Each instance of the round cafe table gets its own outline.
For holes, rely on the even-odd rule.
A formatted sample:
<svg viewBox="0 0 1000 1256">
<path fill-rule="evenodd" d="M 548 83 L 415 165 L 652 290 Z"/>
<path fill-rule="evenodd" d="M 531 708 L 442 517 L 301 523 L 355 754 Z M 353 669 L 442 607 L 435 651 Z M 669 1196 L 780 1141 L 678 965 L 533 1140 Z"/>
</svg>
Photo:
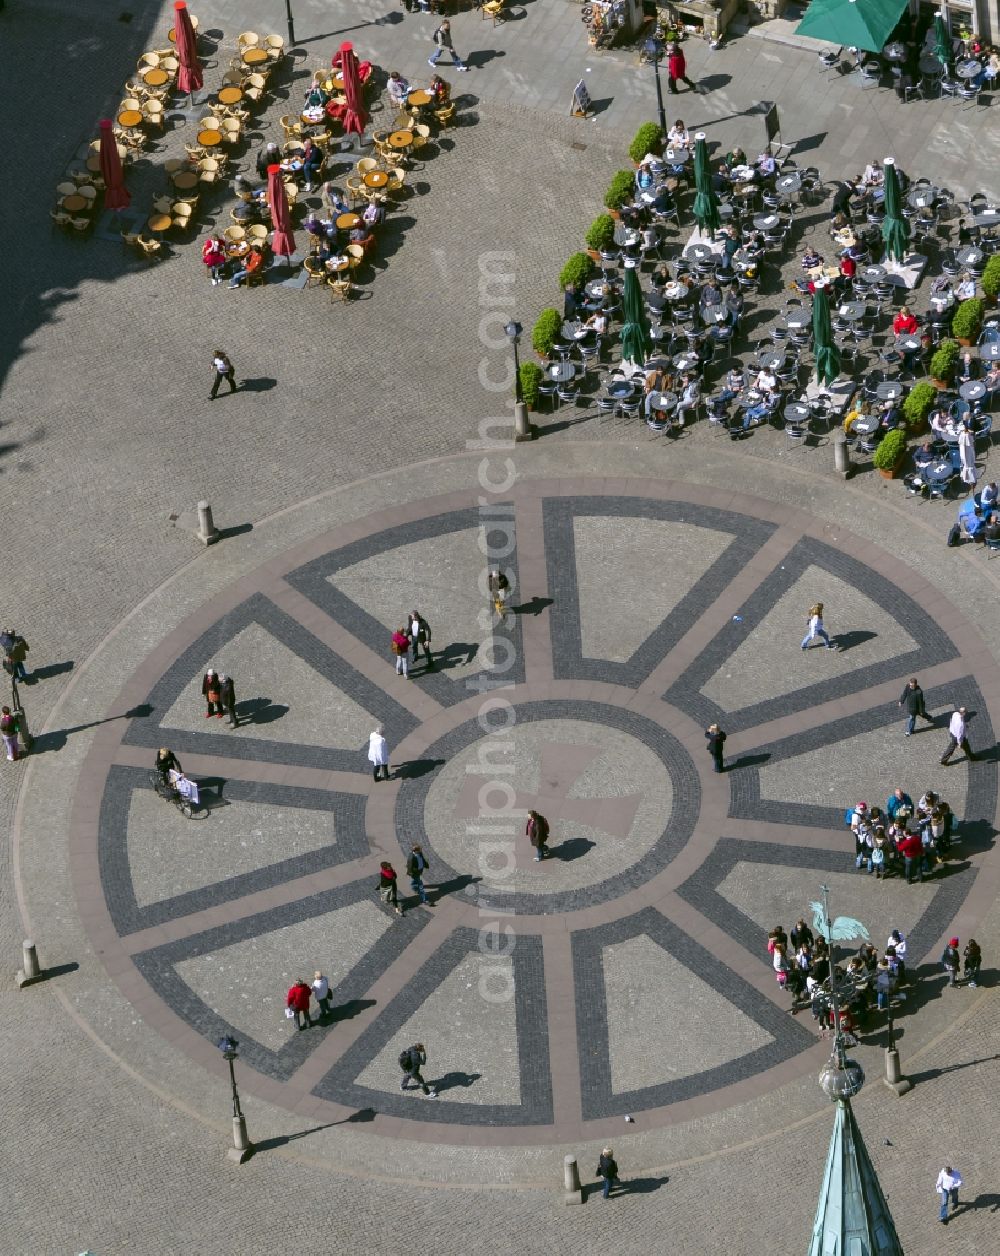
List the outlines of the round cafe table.
<svg viewBox="0 0 1000 1256">
<path fill-rule="evenodd" d="M 896 401 L 902 396 L 903 388 L 897 381 L 891 380 L 883 380 L 876 387 L 876 395 L 878 399 L 885 401 Z"/>
<path fill-rule="evenodd" d="M 786 361 L 787 355 L 785 352 L 768 352 L 766 351 L 758 356 L 757 361 L 761 367 L 776 370 L 782 367 Z"/>
<path fill-rule="evenodd" d="M 198 174 L 192 171 L 183 170 L 177 172 L 173 177 L 173 182 L 175 187 L 181 190 L 188 190 L 193 188 L 197 185 L 199 178 Z"/>
<path fill-rule="evenodd" d="M 865 436 L 873 434 L 878 428 L 880 424 L 880 418 L 876 415 L 862 415 L 857 418 L 852 425 L 851 429 L 853 433 Z"/>
<path fill-rule="evenodd" d="M 917 337 L 903 334 L 897 337 L 895 341 L 895 348 L 900 351 L 905 352 L 915 352 L 919 350 L 921 346 L 921 341 Z"/>
<path fill-rule="evenodd" d="M 978 75 L 982 69 L 981 63 L 977 60 L 973 58 L 958 61 L 955 68 L 956 75 L 960 78 L 966 80 L 970 80 Z"/>
<path fill-rule="evenodd" d="M 795 423 L 803 423 L 809 420 L 810 414 L 808 406 L 800 402 L 791 401 L 784 406 L 784 416 L 786 420 Z"/>
<path fill-rule="evenodd" d="M 884 266 L 876 264 L 862 268 L 859 277 L 868 283 L 877 283 L 883 281 L 886 277 L 887 272 Z"/>
<path fill-rule="evenodd" d="M 650 410 L 669 411 L 675 407 L 678 399 L 676 393 L 672 392 L 651 392 L 648 397 L 649 406 Z"/>
<path fill-rule="evenodd" d="M 84 197 L 78 194 L 71 194 L 62 200 L 62 206 L 67 212 L 76 213 L 88 207 L 89 201 Z"/>
<path fill-rule="evenodd" d="M 390 147 L 397 149 L 404 149 L 410 146 L 413 141 L 413 132 L 409 130 L 399 130 L 390 134 L 388 142 Z"/>
<path fill-rule="evenodd" d="M 865 310 L 865 303 L 860 301 L 852 301 L 844 303 L 837 307 L 837 313 L 849 322 L 859 321 L 864 316 Z"/>
<path fill-rule="evenodd" d="M 266 50 L 258 47 L 251 47 L 244 50 L 241 58 L 244 64 L 251 66 L 260 65 L 268 61 L 268 54 Z"/>
<path fill-rule="evenodd" d="M 430 104 L 432 99 L 430 93 L 423 89 L 416 89 L 408 93 L 407 101 L 411 106 L 419 108 Z"/>
<path fill-rule="evenodd" d="M 704 261 L 710 259 L 713 255 L 713 251 L 709 245 L 701 243 L 695 243 L 686 248 L 683 255 L 687 260 Z"/>
<path fill-rule="evenodd" d="M 345 256 L 338 255 L 336 256 L 331 256 L 325 263 L 326 270 L 331 273 L 340 273 L 348 269 L 350 265 L 350 259 Z"/>
<path fill-rule="evenodd" d="M 240 88 L 233 86 L 228 86 L 221 89 L 218 94 L 218 99 L 222 104 L 229 105 L 237 104 L 243 98 L 243 93 Z"/>
<path fill-rule="evenodd" d="M 974 247 L 966 247 L 956 252 L 956 261 L 962 266 L 974 266 L 980 263 L 983 259 L 983 255 L 982 251 Z"/>
<path fill-rule="evenodd" d="M 546 372 L 549 378 L 557 382 L 567 382 L 575 377 L 575 367 L 573 363 L 567 360 L 561 361 L 549 364 Z"/>
<path fill-rule="evenodd" d="M 590 280 L 585 285 L 584 291 L 587 296 L 593 300 L 600 300 L 607 296 L 607 286 L 604 280 Z"/>
<path fill-rule="evenodd" d="M 970 402 L 979 400 L 986 395 L 987 390 L 984 382 L 978 380 L 974 380 L 962 384 L 959 390 L 959 394 L 962 399 Z"/>
<path fill-rule="evenodd" d="M 380 170 L 373 170 L 365 174 L 363 181 L 366 187 L 378 189 L 385 186 L 388 182 L 388 174 Z"/>
<path fill-rule="evenodd" d="M 949 479 L 954 471 L 954 467 L 950 459 L 942 459 L 929 464 L 924 468 L 923 477 L 926 481 L 940 482 Z"/>
<path fill-rule="evenodd" d="M 691 150 L 686 148 L 667 148 L 664 153 L 664 160 L 671 165 L 682 165 L 691 159 Z"/>
<path fill-rule="evenodd" d="M 157 233 L 165 231 L 170 227 L 172 220 L 170 214 L 153 214 L 147 221 L 147 225 L 150 231 Z"/>
<path fill-rule="evenodd" d="M 793 311 L 786 315 L 782 321 L 785 326 L 790 330 L 801 330 L 811 325 L 812 319 L 812 314 L 802 309 L 801 311 Z"/>
<path fill-rule="evenodd" d="M 124 128 L 132 128 L 138 126 L 142 121 L 142 113 L 137 110 L 127 109 L 120 112 L 117 118 L 118 123 Z"/>
<path fill-rule="evenodd" d="M 197 137 L 197 141 L 200 146 L 208 148 L 216 146 L 220 144 L 222 140 L 222 135 L 220 131 L 212 129 L 207 129 L 198 133 Z"/>
<path fill-rule="evenodd" d="M 936 188 L 923 186 L 911 190 L 906 197 L 907 203 L 910 207 L 918 209 L 929 208 L 933 206 L 938 194 Z"/>
<path fill-rule="evenodd" d="M 921 73 L 929 76 L 942 75 L 944 68 L 941 63 L 936 57 L 929 54 L 924 54 L 919 61 L 919 69 Z"/>
<path fill-rule="evenodd" d="M 778 225 L 780 221 L 779 215 L 773 214 L 765 214 L 754 217 L 753 222 L 753 226 L 760 230 L 766 231 Z"/>
<path fill-rule="evenodd" d="M 158 67 L 153 67 L 141 75 L 143 82 L 149 87 L 157 87 L 165 85 L 169 80 L 169 74 L 164 70 Z"/>
<path fill-rule="evenodd" d="M 1000 209 L 987 209 L 973 217 L 973 221 L 975 226 L 984 227 L 991 227 L 1000 225 Z"/>
<path fill-rule="evenodd" d="M 790 195 L 800 190 L 801 186 L 801 176 L 794 172 L 782 176 L 776 181 L 775 186 L 776 190 L 779 194 Z"/>
<path fill-rule="evenodd" d="M 359 215 L 353 212 L 349 212 L 340 215 L 336 220 L 337 229 L 348 230 L 352 229 L 360 224 L 361 220 Z"/>
<path fill-rule="evenodd" d="M 626 380 L 619 380 L 611 384 L 607 389 L 607 396 L 619 399 L 624 399 L 632 396 L 635 390 L 634 385 L 630 382 Z"/>
<path fill-rule="evenodd" d="M 883 50 L 883 54 L 888 61 L 898 63 L 902 63 L 906 58 L 906 51 L 904 45 L 899 42 L 891 42 L 884 46 Z"/>
<path fill-rule="evenodd" d="M 246 240 L 241 240 L 227 245 L 227 255 L 232 258 L 241 258 L 247 254 L 250 250 L 250 243 Z"/>
</svg>

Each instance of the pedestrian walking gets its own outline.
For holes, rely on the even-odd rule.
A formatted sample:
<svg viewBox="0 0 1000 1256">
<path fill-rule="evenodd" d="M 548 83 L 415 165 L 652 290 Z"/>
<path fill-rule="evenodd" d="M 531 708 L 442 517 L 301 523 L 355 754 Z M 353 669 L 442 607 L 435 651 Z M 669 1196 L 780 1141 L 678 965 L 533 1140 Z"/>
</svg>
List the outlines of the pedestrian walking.
<svg viewBox="0 0 1000 1256">
<path fill-rule="evenodd" d="M 383 733 L 383 726 L 379 725 L 369 736 L 368 760 L 373 765 L 373 778 L 376 783 L 381 779 L 389 780 L 389 756 L 388 745 Z"/>
<path fill-rule="evenodd" d="M 0 735 L 3 741 L 8 761 L 14 761 L 18 759 L 17 721 L 10 711 L 9 706 L 4 705 L 0 710 Z"/>
<path fill-rule="evenodd" d="M 926 711 L 923 691 L 916 678 L 911 678 L 902 692 L 898 705 L 907 712 L 907 719 L 904 731 L 904 736 L 910 736 L 914 731 L 917 717 L 921 718 L 932 725 L 933 721 Z"/>
<path fill-rule="evenodd" d="M 547 819 L 535 810 L 529 810 L 526 828 L 526 833 L 532 846 L 535 850 L 534 860 L 538 862 L 545 858 L 548 853 L 547 845 L 549 834 L 549 825 Z"/>
<path fill-rule="evenodd" d="M 414 664 L 418 661 L 420 647 L 423 647 L 427 670 L 434 670 L 434 665 L 431 655 L 430 644 L 432 632 L 429 624 L 415 608 L 410 614 L 407 631 L 411 647 L 411 659 Z"/>
<path fill-rule="evenodd" d="M 981 966 L 981 951 L 976 939 L 970 939 L 964 950 L 964 973 L 968 986 L 976 989 L 978 982 L 978 978 Z"/>
<path fill-rule="evenodd" d="M 223 351 L 216 349 L 213 353 L 213 366 L 214 376 L 209 399 L 215 399 L 223 378 L 229 383 L 230 393 L 234 393 L 237 389 L 235 379 L 235 373 L 233 365 L 228 357 Z"/>
<path fill-rule="evenodd" d="M 503 620 L 505 613 L 505 604 L 510 585 L 508 577 L 497 568 L 489 570 L 488 579 L 488 587 L 495 611 L 499 618 Z"/>
<path fill-rule="evenodd" d="M 807 616 L 807 629 L 806 634 L 801 643 L 801 649 L 806 651 L 817 638 L 821 638 L 825 643 L 827 649 L 836 649 L 824 627 L 823 620 L 823 602 L 818 602 L 809 609 Z"/>
<path fill-rule="evenodd" d="M 206 718 L 216 717 L 221 718 L 223 714 L 221 696 L 221 679 L 214 669 L 209 667 L 203 677 L 202 686 L 202 693 L 206 703 Z"/>
<path fill-rule="evenodd" d="M 31 678 L 25 667 L 25 660 L 30 648 L 24 637 L 7 627 L 0 635 L 0 645 L 4 652 L 4 670 L 13 677 L 14 681 L 27 681 Z"/>
<path fill-rule="evenodd" d="M 959 748 L 964 752 L 969 763 L 975 761 L 975 756 L 971 750 L 967 737 L 966 708 L 960 707 L 952 713 L 949 725 L 949 743 L 940 761 L 941 765 L 947 765 L 954 751 Z"/>
<path fill-rule="evenodd" d="M 673 43 L 670 48 L 667 65 L 669 90 L 673 95 L 678 93 L 677 81 L 684 82 L 691 90 L 696 92 L 699 90 L 696 84 L 690 80 L 686 72 L 686 61 L 683 51 L 678 43 Z"/>
<path fill-rule="evenodd" d="M 409 662 L 408 657 L 410 644 L 406 626 L 404 625 L 393 632 L 391 639 L 391 650 L 396 659 L 396 674 L 409 678 Z"/>
<path fill-rule="evenodd" d="M 236 711 L 236 699 L 234 682 L 231 676 L 221 673 L 219 677 L 220 685 L 220 698 L 222 707 L 228 716 L 229 725 L 234 728 L 238 726 L 238 719 Z"/>
<path fill-rule="evenodd" d="M 956 1211 L 959 1205 L 959 1188 L 964 1184 L 960 1172 L 947 1164 L 939 1173 L 935 1186 L 941 1200 L 939 1214 L 939 1221 L 946 1225 L 948 1221 L 948 1206 L 950 1201 L 952 1214 Z"/>
<path fill-rule="evenodd" d="M 429 1098 L 438 1098 L 436 1088 L 428 1086 L 421 1073 L 421 1069 L 426 1063 L 426 1051 L 423 1043 L 418 1043 L 401 1051 L 398 1061 L 404 1075 L 400 1083 L 400 1089 L 404 1091 L 408 1090 L 410 1081 L 414 1081 L 421 1088 L 424 1095 Z"/>
<path fill-rule="evenodd" d="M 410 881 L 411 889 L 418 895 L 420 903 L 425 906 L 432 906 L 428 899 L 423 881 L 424 874 L 429 868 L 429 864 L 419 844 L 413 844 L 409 858 L 408 856 L 406 871 Z"/>
<path fill-rule="evenodd" d="M 381 901 L 392 907 L 398 916 L 403 916 L 403 911 L 399 904 L 398 899 L 397 874 L 389 861 L 381 861 L 378 890 Z"/>
<path fill-rule="evenodd" d="M 300 978 L 289 988 L 286 999 L 286 1012 L 291 1010 L 292 1016 L 288 1019 L 294 1019 L 299 1031 L 312 1026 L 312 1020 L 310 1014 L 310 1002 L 312 994 L 311 988 Z"/>
<path fill-rule="evenodd" d="M 950 939 L 941 956 L 941 964 L 947 976 L 949 987 L 956 987 L 960 965 L 960 957 L 958 949 L 959 943 L 959 937 Z"/>
<path fill-rule="evenodd" d="M 457 70 L 464 73 L 468 68 L 455 50 L 452 39 L 450 22 L 444 19 L 435 31 L 432 37 L 436 47 L 428 61 L 431 66 L 436 66 L 443 50 L 447 49 Z"/>
<path fill-rule="evenodd" d="M 311 988 L 313 997 L 315 998 L 320 1011 L 320 1016 L 325 1017 L 331 1015 L 331 1005 L 332 997 L 328 980 L 320 971 L 316 970 Z"/>
<path fill-rule="evenodd" d="M 713 759 L 715 773 L 720 773 L 724 771 L 723 750 L 727 735 L 716 722 L 707 727 L 705 734 L 709 751 Z"/>
<path fill-rule="evenodd" d="M 594 1175 L 603 1180 L 602 1197 L 608 1199 L 612 1188 L 618 1182 L 618 1167 L 611 1148 L 605 1146 L 600 1155 L 598 1165 Z"/>
</svg>

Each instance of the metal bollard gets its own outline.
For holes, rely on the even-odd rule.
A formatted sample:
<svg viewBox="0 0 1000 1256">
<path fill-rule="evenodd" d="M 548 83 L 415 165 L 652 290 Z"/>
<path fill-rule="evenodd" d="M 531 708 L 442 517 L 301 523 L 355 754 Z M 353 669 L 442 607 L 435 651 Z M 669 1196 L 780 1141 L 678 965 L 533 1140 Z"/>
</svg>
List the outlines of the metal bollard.
<svg viewBox="0 0 1000 1256">
<path fill-rule="evenodd" d="M 218 530 L 215 528 L 210 504 L 206 501 L 199 501 L 197 506 L 198 516 L 198 529 L 196 534 L 199 540 L 206 546 L 215 542 L 219 536 Z"/>
<path fill-rule="evenodd" d="M 894 1048 L 887 1048 L 885 1052 L 885 1063 L 886 1073 L 884 1081 L 899 1097 L 912 1089 L 912 1082 L 902 1077 L 898 1050 Z"/>
<path fill-rule="evenodd" d="M 568 1154 L 564 1159 L 564 1203 L 568 1205 L 573 1204 L 582 1204 L 583 1197 L 576 1157 Z"/>
<path fill-rule="evenodd" d="M 516 402 L 514 419 L 515 433 L 514 439 L 516 443 L 528 441 L 534 438 L 534 430 L 527 417 L 527 408 L 525 402 Z"/>
<path fill-rule="evenodd" d="M 846 435 L 842 429 L 836 429 L 831 434 L 831 442 L 833 446 L 835 472 L 839 474 L 845 479 L 851 474 L 851 464 Z"/>
<path fill-rule="evenodd" d="M 37 956 L 37 951 L 34 942 L 30 940 L 24 940 L 22 946 L 22 968 L 17 973 L 15 979 L 19 989 L 40 979 L 41 971 Z"/>
</svg>

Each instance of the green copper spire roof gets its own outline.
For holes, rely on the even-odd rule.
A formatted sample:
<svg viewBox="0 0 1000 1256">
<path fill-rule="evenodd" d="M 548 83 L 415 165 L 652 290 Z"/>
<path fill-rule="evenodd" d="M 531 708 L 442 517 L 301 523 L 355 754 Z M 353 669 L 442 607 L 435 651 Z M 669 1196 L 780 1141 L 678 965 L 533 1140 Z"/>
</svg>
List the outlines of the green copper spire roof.
<svg viewBox="0 0 1000 1256">
<path fill-rule="evenodd" d="M 837 1098 L 836 1115 L 808 1256 L 904 1256 L 887 1203 L 852 1111 L 849 1098 Z"/>
</svg>

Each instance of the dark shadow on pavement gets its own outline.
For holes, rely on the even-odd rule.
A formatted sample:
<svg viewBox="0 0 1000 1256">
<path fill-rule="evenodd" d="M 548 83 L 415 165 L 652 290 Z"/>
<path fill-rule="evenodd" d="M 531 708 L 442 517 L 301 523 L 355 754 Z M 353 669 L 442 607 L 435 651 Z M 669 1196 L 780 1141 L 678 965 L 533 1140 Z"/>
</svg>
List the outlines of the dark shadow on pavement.
<svg viewBox="0 0 1000 1256">
<path fill-rule="evenodd" d="M 831 638 L 839 650 L 843 652 L 876 638 L 877 634 L 869 630 L 855 630 L 837 635 Z"/>
<path fill-rule="evenodd" d="M 478 648 L 478 643 L 452 642 L 443 650 L 434 655 L 434 660 L 436 667 L 447 670 L 454 667 L 468 664 L 475 658 Z"/>
<path fill-rule="evenodd" d="M 341 1121 L 332 1122 L 286 1135 L 277 1136 L 254 1143 L 252 1147 L 252 1154 L 254 1155 L 281 1147 L 327 1129 L 347 1123 L 361 1123 L 374 1121 L 376 1114 L 373 1108 L 365 1108 L 357 1111 Z"/>
<path fill-rule="evenodd" d="M 828 132 L 820 132 L 810 136 L 801 138 L 794 142 L 792 146 L 792 154 L 795 155 L 820 147 L 827 137 Z"/>
<path fill-rule="evenodd" d="M 742 768 L 753 767 L 768 761 L 771 757 L 769 753 L 758 753 L 743 756 L 726 764 L 726 771 L 733 771 Z"/>
<path fill-rule="evenodd" d="M 703 92 L 709 92 L 722 89 L 726 87 L 731 83 L 732 79 L 731 75 L 723 73 L 719 73 L 703 77 L 699 82 L 699 86 Z"/>
<path fill-rule="evenodd" d="M 666 1174 L 659 1177 L 646 1177 L 623 1180 L 619 1178 L 619 1185 L 618 1189 L 620 1193 L 637 1194 L 644 1194 L 651 1193 L 669 1182 L 669 1178 Z"/>
<path fill-rule="evenodd" d="M 42 969 L 39 976 L 32 984 L 37 984 L 78 970 L 80 966 L 75 961 L 49 967 Z"/>
<path fill-rule="evenodd" d="M 483 878 L 466 874 L 462 874 L 449 880 L 431 885 L 426 888 L 434 891 L 434 901 L 438 901 L 447 895 L 454 894 L 478 883 Z"/>
<path fill-rule="evenodd" d="M 606 112 L 614 102 L 614 97 L 596 99 L 592 99 L 589 106 L 588 115 L 597 115 Z"/>
<path fill-rule="evenodd" d="M 320 1024 L 329 1025 L 352 1019 L 376 1004 L 374 999 L 353 999 L 333 1007 L 330 1014 L 320 1019 Z"/>
<path fill-rule="evenodd" d="M 272 703 L 270 699 L 265 697 L 260 697 L 236 703 L 237 718 L 242 722 L 257 724 L 266 724 L 276 721 L 288 713 L 289 708 L 285 705 Z"/>
<path fill-rule="evenodd" d="M 217 540 L 222 540 L 248 533 L 253 530 L 253 524 L 249 522 L 238 525 L 235 525 L 218 530 Z"/>
<path fill-rule="evenodd" d="M 35 755 L 62 749 L 71 734 L 99 726 L 123 718 L 144 718 L 150 715 L 153 708 L 148 704 L 141 704 L 120 715 L 115 715 L 85 724 L 43 733 L 33 738 L 30 754 Z"/>
<path fill-rule="evenodd" d="M 393 779 L 418 779 L 446 763 L 444 759 L 420 759 L 406 762 L 397 766 L 393 774 Z"/>
<path fill-rule="evenodd" d="M 60 663 L 53 663 L 38 667 L 31 673 L 31 681 L 47 679 L 57 675 L 63 674 L 72 670 L 75 664 L 71 659 Z"/>
<path fill-rule="evenodd" d="M 596 846 L 596 842 L 582 837 L 572 837 L 564 840 L 556 846 L 549 846 L 548 857 L 558 859 L 565 862 L 571 861 L 586 855 L 592 848 Z"/>
<path fill-rule="evenodd" d="M 238 387 L 238 391 L 261 392 L 272 390 L 276 385 L 277 381 L 270 377 L 257 377 L 259 378 L 242 379 Z"/>
<path fill-rule="evenodd" d="M 942 1067 L 935 1067 L 916 1073 L 906 1073 L 907 1078 L 915 1085 L 934 1080 L 940 1076 L 971 1067 L 1000 1059 L 1000 1052 L 990 1056 Z"/>
<path fill-rule="evenodd" d="M 1000 1211 L 1000 1194 L 994 1193 L 981 1193 L 973 1201 L 963 1201 L 957 1211 L 989 1209 L 994 1212 Z"/>
<path fill-rule="evenodd" d="M 466 58 L 466 63 L 470 69 L 477 69 L 482 68 L 494 60 L 505 57 L 506 53 L 501 50 L 484 49 L 473 52 Z"/>
<path fill-rule="evenodd" d="M 531 600 L 509 608 L 512 613 L 518 615 L 538 615 L 549 606 L 553 604 L 553 598 L 541 597 L 536 595 Z"/>
<path fill-rule="evenodd" d="M 476 1073 L 468 1073 L 460 1071 L 453 1071 L 430 1083 L 439 1093 L 452 1089 L 471 1087 L 483 1075 Z"/>
</svg>

